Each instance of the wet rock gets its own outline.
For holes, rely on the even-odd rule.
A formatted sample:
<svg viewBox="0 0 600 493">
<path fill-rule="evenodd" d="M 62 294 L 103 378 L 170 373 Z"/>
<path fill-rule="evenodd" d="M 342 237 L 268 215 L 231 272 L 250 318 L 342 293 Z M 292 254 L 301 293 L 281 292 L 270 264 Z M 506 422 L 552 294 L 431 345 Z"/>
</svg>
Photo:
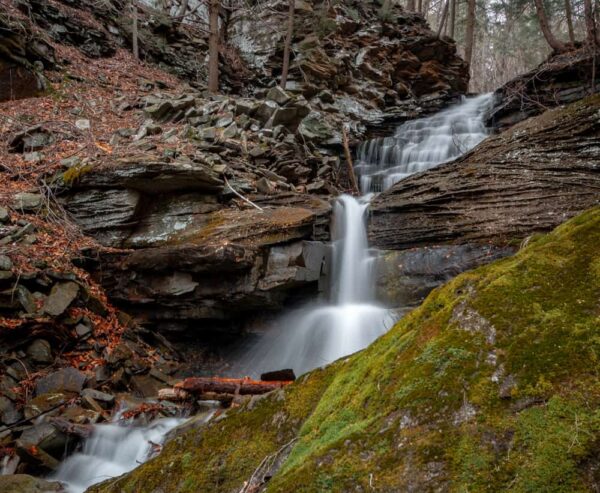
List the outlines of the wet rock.
<svg viewBox="0 0 600 493">
<path fill-rule="evenodd" d="M 165 385 L 160 382 L 154 378 L 148 375 L 136 375 L 131 378 L 130 382 L 135 394 L 140 397 L 145 398 L 149 398 L 158 396 L 158 391 Z"/>
<path fill-rule="evenodd" d="M 115 401 L 115 396 L 107 393 L 92 389 L 87 388 L 81 392 L 82 397 L 88 397 L 92 398 L 96 401 L 101 402 L 107 405 L 112 405 Z"/>
<path fill-rule="evenodd" d="M 38 380 L 36 384 L 36 395 L 40 395 L 52 392 L 71 392 L 80 393 L 86 380 L 86 375 L 72 367 L 68 367 L 52 373 Z"/>
<path fill-rule="evenodd" d="M 56 482 L 50 482 L 40 478 L 36 478 L 32 476 L 21 474 L 14 474 L 12 475 L 0 476 L 0 490 L 4 493 L 59 493 L 65 491 L 60 483 Z"/>
<path fill-rule="evenodd" d="M 15 195 L 12 206 L 15 209 L 28 212 L 33 211 L 40 208 L 43 204 L 43 199 L 42 195 L 36 193 L 22 192 Z"/>
<path fill-rule="evenodd" d="M 54 285 L 50 293 L 43 306 L 43 311 L 49 315 L 54 316 L 61 316 L 76 298 L 79 292 L 79 284 L 72 282 L 62 282 Z"/>
<path fill-rule="evenodd" d="M 56 469 L 59 463 L 56 457 L 61 458 L 67 444 L 67 436 L 52 425 L 48 423 L 41 423 L 25 430 L 16 442 L 16 448 L 19 455 L 23 460 L 34 463 L 39 461 L 46 467 L 50 469 Z"/>
<path fill-rule="evenodd" d="M 53 363 L 54 359 L 51 346 L 49 342 L 43 339 L 36 339 L 28 346 L 26 352 L 28 356 L 33 362 L 41 364 L 48 364 Z"/>
<path fill-rule="evenodd" d="M 54 410 L 59 406 L 67 402 L 69 397 L 64 393 L 60 392 L 47 392 L 49 393 L 44 393 L 28 401 L 24 407 L 24 414 L 26 419 L 31 419 L 41 415 L 52 410 Z M 59 411 L 54 411 L 55 415 Z"/>
</svg>

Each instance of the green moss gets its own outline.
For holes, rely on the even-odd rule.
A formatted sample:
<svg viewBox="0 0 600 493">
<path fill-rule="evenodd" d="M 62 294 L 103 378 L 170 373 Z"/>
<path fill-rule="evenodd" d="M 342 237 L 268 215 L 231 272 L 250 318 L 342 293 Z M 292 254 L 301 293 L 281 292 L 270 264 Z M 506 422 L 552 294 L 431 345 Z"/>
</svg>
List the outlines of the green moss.
<svg viewBox="0 0 600 493">
<path fill-rule="evenodd" d="M 91 172 L 93 170 L 94 166 L 90 164 L 84 165 L 77 165 L 72 167 L 68 170 L 63 173 L 62 178 L 65 185 L 72 185 L 75 183 L 84 175 Z"/>
<path fill-rule="evenodd" d="M 290 456 L 267 485 L 267 492 L 418 491 L 489 492 L 565 492 L 594 491 L 600 459 L 600 389 L 598 357 L 600 350 L 600 207 L 567 222 L 549 235 L 535 238 L 515 256 L 461 275 L 432 293 L 422 306 L 410 313 L 387 334 L 364 351 L 311 374 L 281 394 L 272 394 L 253 407 L 231 411 L 225 418 L 168 445 L 162 455 L 118 482 L 123 491 L 149 492 L 238 491 L 263 459 L 296 437 Z"/>
</svg>

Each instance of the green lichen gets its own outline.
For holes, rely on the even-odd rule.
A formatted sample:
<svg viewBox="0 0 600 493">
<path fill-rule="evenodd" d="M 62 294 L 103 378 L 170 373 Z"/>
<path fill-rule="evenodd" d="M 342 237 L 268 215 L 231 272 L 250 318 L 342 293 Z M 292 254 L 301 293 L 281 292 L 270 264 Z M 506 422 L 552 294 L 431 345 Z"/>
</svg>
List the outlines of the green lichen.
<svg viewBox="0 0 600 493">
<path fill-rule="evenodd" d="M 297 437 L 290 455 L 266 487 L 267 492 L 418 491 L 553 493 L 594 491 L 600 479 L 600 388 L 598 355 L 600 351 L 600 208 L 596 208 L 564 224 L 549 235 L 534 238 L 517 255 L 461 275 L 432 293 L 422 305 L 403 319 L 387 334 L 364 351 L 311 374 L 281 394 L 270 395 L 253 407 L 231 411 L 228 416 L 167 446 L 161 456 L 118 481 L 116 489 L 100 488 L 94 491 L 161 492 L 238 491 L 264 458 Z"/>
<path fill-rule="evenodd" d="M 90 164 L 83 165 L 77 165 L 72 167 L 63 173 L 62 178 L 65 185 L 70 186 L 76 183 L 83 176 L 93 170 L 94 166 Z"/>
</svg>

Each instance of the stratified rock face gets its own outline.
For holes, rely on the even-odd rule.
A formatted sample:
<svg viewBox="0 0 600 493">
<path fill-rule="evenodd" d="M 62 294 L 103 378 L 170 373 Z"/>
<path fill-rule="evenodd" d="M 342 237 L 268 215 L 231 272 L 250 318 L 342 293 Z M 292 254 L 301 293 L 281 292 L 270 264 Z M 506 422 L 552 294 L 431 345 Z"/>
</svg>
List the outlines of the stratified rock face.
<svg viewBox="0 0 600 493">
<path fill-rule="evenodd" d="M 532 116 L 537 115 L 548 109 L 561 105 L 572 103 L 600 90 L 600 86 L 595 75 L 596 68 L 600 62 L 600 54 L 592 53 L 585 47 L 577 51 L 553 56 L 539 66 L 527 73 L 519 76 L 512 80 L 496 91 L 499 101 L 489 120 L 489 124 L 501 129 L 509 127 Z"/>
<path fill-rule="evenodd" d="M 429 244 L 479 242 L 505 244 L 539 231 L 546 231 L 579 212 L 600 203 L 600 127 L 598 117 L 600 97 L 595 96 L 561 109 L 549 111 L 485 141 L 473 151 L 456 161 L 405 179 L 374 200 L 371 210 L 370 238 L 375 246 L 385 249 L 400 249 Z"/>
</svg>

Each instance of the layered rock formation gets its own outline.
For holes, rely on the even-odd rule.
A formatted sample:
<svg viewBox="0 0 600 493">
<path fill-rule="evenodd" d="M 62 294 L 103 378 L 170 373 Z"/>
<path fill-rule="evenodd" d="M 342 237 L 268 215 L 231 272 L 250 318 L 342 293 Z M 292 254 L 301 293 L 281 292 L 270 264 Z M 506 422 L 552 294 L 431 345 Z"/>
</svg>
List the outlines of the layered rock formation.
<svg viewBox="0 0 600 493">
<path fill-rule="evenodd" d="M 600 175 L 598 171 L 598 158 L 600 154 L 600 129 L 597 116 L 600 105 L 600 97 L 594 96 L 564 108 L 552 110 L 522 123 L 503 133 L 489 138 L 472 151 L 458 160 L 407 178 L 376 198 L 373 203 L 370 236 L 374 245 L 384 249 L 401 249 L 431 244 L 480 242 L 506 245 L 518 243 L 525 237 L 539 231 L 546 231 L 579 212 L 600 203 Z"/>
<path fill-rule="evenodd" d="M 596 93 L 600 90 L 600 86 L 594 74 L 600 60 L 600 55 L 590 51 L 587 46 L 573 51 L 552 56 L 546 61 L 532 70 L 515 78 L 496 91 L 498 102 L 489 119 L 489 125 L 497 128 L 504 129 L 528 118 L 560 105 L 569 104 Z"/>
<path fill-rule="evenodd" d="M 309 374 L 291 386 L 250 402 L 170 442 L 160 456 L 124 477 L 91 488 L 92 492 L 132 491 L 161 492 L 223 491 L 310 492 L 359 490 L 402 491 L 492 490 L 533 491 L 593 491 L 598 482 L 598 384 L 597 337 L 598 329 L 600 212 L 597 208 L 568 222 L 548 235 L 536 239 L 514 257 L 462 275 L 429 296 L 426 302 L 365 351 Z"/>
</svg>

